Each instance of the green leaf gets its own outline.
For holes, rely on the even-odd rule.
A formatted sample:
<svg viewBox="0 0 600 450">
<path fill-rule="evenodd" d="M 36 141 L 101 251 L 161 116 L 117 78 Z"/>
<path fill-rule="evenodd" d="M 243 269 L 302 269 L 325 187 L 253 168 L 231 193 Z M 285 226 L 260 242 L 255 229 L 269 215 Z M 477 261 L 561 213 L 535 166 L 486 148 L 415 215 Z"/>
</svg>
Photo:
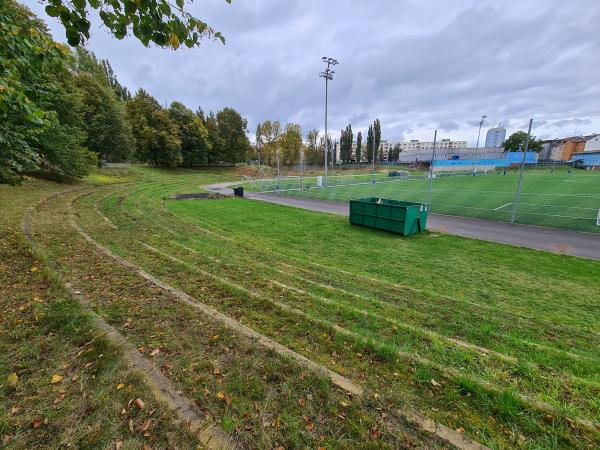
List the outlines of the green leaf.
<svg viewBox="0 0 600 450">
<path fill-rule="evenodd" d="M 72 0 L 72 2 L 76 9 L 80 10 L 78 11 L 82 11 L 84 10 L 86 5 L 86 1 L 84 0 Z"/>
<path fill-rule="evenodd" d="M 45 7 L 45 9 L 46 13 L 51 17 L 58 17 L 60 13 L 60 9 L 55 6 L 49 5 Z"/>
</svg>

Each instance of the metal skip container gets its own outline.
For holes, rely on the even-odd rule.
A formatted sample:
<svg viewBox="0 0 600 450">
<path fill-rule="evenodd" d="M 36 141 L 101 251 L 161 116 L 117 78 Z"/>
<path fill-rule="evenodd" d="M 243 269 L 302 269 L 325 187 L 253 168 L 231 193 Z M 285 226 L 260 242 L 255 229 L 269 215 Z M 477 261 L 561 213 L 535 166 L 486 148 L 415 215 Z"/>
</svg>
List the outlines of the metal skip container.
<svg viewBox="0 0 600 450">
<path fill-rule="evenodd" d="M 349 219 L 351 224 L 373 228 L 403 235 L 410 235 L 424 231 L 426 227 L 426 223 L 428 212 L 428 207 L 426 204 L 377 198 L 365 198 L 350 201 L 350 214 Z"/>
</svg>

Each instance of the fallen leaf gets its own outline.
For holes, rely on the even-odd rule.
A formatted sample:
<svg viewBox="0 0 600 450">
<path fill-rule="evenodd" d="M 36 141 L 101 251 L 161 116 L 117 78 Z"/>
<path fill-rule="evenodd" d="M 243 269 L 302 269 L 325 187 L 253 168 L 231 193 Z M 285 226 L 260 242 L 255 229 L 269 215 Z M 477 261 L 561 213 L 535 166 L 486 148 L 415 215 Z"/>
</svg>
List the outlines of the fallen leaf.
<svg viewBox="0 0 600 450">
<path fill-rule="evenodd" d="M 222 375 L 222 373 L 220 369 L 219 368 L 215 368 L 213 371 L 213 374 L 216 376 Z"/>
<path fill-rule="evenodd" d="M 2 441 L 3 445 L 7 445 L 12 439 L 12 436 L 8 435 L 6 435 L 4 436 Z"/>
<path fill-rule="evenodd" d="M 224 392 L 220 391 L 216 393 L 217 398 L 218 398 L 222 400 L 226 397 L 225 396 Z"/>
<path fill-rule="evenodd" d="M 125 386 L 126 385 L 122 383 L 118 383 L 120 384 L 117 384 L 116 389 L 119 390 L 123 389 Z"/>
<path fill-rule="evenodd" d="M 309 422 L 305 425 L 305 429 L 308 431 L 313 431 L 315 427 L 315 426 L 314 422 Z"/>
<path fill-rule="evenodd" d="M 128 427 L 131 432 L 134 432 L 133 421 L 132 419 L 129 419 L 128 423 Z"/>
<path fill-rule="evenodd" d="M 120 450 L 122 448 L 123 444 L 123 442 L 121 441 L 119 441 L 115 443 L 115 450 Z"/>
<path fill-rule="evenodd" d="M 140 398 L 136 398 L 134 402 L 135 406 L 136 406 L 140 409 L 143 409 L 145 405 L 145 404 Z"/>
<path fill-rule="evenodd" d="M 159 348 L 155 348 L 149 355 L 151 357 L 153 357 L 159 354 L 160 353 L 160 349 Z"/>
<path fill-rule="evenodd" d="M 38 271 L 38 267 L 34 266 L 32 267 L 31 267 L 30 271 L 32 272 L 36 272 Z"/>
<path fill-rule="evenodd" d="M 152 422 L 148 419 L 149 420 L 144 421 L 141 431 L 146 432 L 148 430 L 151 423 Z"/>
<path fill-rule="evenodd" d="M 151 450 L 151 447 L 149 445 L 145 444 L 144 443 L 143 449 L 146 450 Z"/>
<path fill-rule="evenodd" d="M 462 427 L 460 427 L 455 430 L 460 433 L 464 433 L 465 431 L 466 430 Z"/>
<path fill-rule="evenodd" d="M 340 406 L 344 407 L 342 408 L 346 408 L 350 405 L 349 404 L 343 401 L 340 401 Z"/>
<path fill-rule="evenodd" d="M 63 376 L 62 376 L 58 374 L 53 374 L 51 378 L 51 384 L 55 384 L 60 382 L 63 380 Z"/>
<path fill-rule="evenodd" d="M 381 435 L 381 431 L 378 425 L 376 424 L 375 424 L 371 427 L 370 432 L 371 438 L 375 440 L 378 439 Z"/>
<path fill-rule="evenodd" d="M 14 386 L 17 384 L 19 378 L 17 374 L 17 373 L 12 372 L 14 373 L 9 374 L 7 378 L 7 381 L 9 385 Z"/>
<path fill-rule="evenodd" d="M 304 407 L 306 402 L 306 400 L 302 397 L 298 399 L 298 405 L 302 407 Z"/>
<path fill-rule="evenodd" d="M 439 387 L 442 385 L 435 380 L 436 379 L 431 379 L 431 384 L 435 387 Z"/>
<path fill-rule="evenodd" d="M 71 379 L 73 382 L 77 380 L 79 377 L 77 374 L 75 375 L 73 375 Z"/>
<path fill-rule="evenodd" d="M 14 415 L 18 413 L 21 409 L 21 408 L 15 405 L 11 407 L 11 415 Z"/>
<path fill-rule="evenodd" d="M 38 428 L 43 424 L 43 420 L 40 418 L 37 418 L 32 421 L 33 428 Z"/>
</svg>

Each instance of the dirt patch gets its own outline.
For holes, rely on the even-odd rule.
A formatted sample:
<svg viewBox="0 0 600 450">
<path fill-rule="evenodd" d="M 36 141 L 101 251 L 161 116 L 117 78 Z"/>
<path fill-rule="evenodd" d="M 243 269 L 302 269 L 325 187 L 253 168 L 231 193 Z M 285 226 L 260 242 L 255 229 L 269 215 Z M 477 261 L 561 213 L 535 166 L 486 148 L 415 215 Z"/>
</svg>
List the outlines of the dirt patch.
<svg viewBox="0 0 600 450">
<path fill-rule="evenodd" d="M 200 199 L 220 199 L 227 198 L 230 196 L 214 192 L 206 192 L 204 193 L 187 193 L 175 194 L 168 198 L 170 199 L 175 200 Z"/>
</svg>

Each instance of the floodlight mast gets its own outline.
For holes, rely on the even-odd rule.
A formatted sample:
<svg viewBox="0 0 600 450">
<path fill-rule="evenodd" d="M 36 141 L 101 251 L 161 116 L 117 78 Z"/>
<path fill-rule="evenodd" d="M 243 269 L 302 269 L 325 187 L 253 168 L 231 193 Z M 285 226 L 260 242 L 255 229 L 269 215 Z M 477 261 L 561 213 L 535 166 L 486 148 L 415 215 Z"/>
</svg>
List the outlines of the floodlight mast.
<svg viewBox="0 0 600 450">
<path fill-rule="evenodd" d="M 477 141 L 476 148 L 477 150 L 479 147 L 481 130 L 486 118 L 487 118 L 487 115 L 482 115 L 482 117 L 479 124 L 479 129 Z"/>
<path fill-rule="evenodd" d="M 320 77 L 325 79 L 325 124 L 324 151 L 325 183 L 324 187 L 327 187 L 328 167 L 329 139 L 328 141 L 328 81 L 333 80 L 333 75 L 335 72 L 330 67 L 338 64 L 339 63 L 336 59 L 329 57 L 322 57 L 322 61 L 328 65 L 324 71 L 319 74 Z"/>
</svg>

